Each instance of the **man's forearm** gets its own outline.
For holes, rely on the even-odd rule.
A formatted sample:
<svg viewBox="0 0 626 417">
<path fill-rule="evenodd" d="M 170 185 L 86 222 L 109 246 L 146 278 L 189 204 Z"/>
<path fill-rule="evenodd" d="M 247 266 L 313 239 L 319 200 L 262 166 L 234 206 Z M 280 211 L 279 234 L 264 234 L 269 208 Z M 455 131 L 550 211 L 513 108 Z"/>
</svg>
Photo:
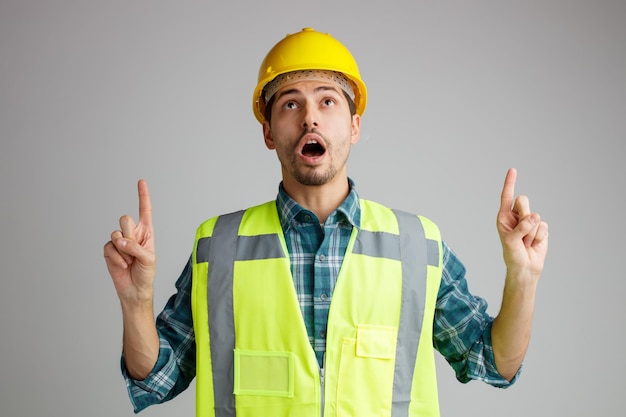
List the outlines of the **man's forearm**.
<svg viewBox="0 0 626 417">
<path fill-rule="evenodd" d="M 507 277 L 504 290 L 501 309 L 492 326 L 492 341 L 496 365 L 499 373 L 509 381 L 513 379 L 522 363 L 527 351 L 530 339 L 535 301 L 536 283 L 522 283 L 518 280 Z"/>
<path fill-rule="evenodd" d="M 123 352 L 125 365 L 129 374 L 133 379 L 140 380 L 145 379 L 150 373 L 154 367 L 158 358 L 159 350 L 159 338 L 156 328 L 152 301 L 136 305 L 122 305 L 124 330 L 123 331 Z"/>
</svg>

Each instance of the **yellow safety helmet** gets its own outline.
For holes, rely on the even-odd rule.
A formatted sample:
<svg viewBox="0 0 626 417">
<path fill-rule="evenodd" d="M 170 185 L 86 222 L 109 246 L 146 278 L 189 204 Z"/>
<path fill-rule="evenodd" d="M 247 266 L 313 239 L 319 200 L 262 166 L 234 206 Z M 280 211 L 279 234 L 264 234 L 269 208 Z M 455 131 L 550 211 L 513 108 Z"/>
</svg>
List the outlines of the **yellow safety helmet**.
<svg viewBox="0 0 626 417">
<path fill-rule="evenodd" d="M 270 50 L 261 64 L 258 75 L 258 82 L 253 95 L 253 112 L 258 121 L 263 123 L 266 103 L 263 94 L 263 90 L 266 85 L 279 75 L 294 71 L 309 70 L 319 70 L 339 72 L 349 79 L 354 85 L 356 113 L 362 115 L 366 107 L 367 95 L 366 87 L 362 80 L 355 60 L 349 50 L 341 43 L 326 33 L 318 32 L 311 28 L 304 28 L 300 32 L 287 35 Z"/>
</svg>

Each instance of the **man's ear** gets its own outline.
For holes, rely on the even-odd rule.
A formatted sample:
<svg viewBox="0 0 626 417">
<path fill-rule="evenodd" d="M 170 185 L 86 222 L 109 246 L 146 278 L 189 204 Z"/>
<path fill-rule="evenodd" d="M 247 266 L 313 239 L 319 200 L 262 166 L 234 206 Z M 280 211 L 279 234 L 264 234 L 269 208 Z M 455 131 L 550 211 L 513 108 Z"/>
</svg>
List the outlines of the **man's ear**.
<svg viewBox="0 0 626 417">
<path fill-rule="evenodd" d="M 352 117 L 352 127 L 351 140 L 351 144 L 355 144 L 359 141 L 360 137 L 360 124 L 361 120 L 359 115 L 355 113 Z"/>
<path fill-rule="evenodd" d="M 275 149 L 275 147 L 271 130 L 271 128 L 268 121 L 264 121 L 262 125 L 264 141 L 266 146 L 269 150 L 271 150 Z"/>
</svg>

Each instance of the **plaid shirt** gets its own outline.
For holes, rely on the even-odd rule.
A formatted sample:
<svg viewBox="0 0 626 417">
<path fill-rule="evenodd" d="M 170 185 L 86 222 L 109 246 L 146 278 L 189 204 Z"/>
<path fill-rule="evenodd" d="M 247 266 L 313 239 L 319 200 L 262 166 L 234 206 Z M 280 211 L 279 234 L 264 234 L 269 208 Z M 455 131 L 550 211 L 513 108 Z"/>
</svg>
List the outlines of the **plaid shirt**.
<svg viewBox="0 0 626 417">
<path fill-rule="evenodd" d="M 281 185 L 277 199 L 278 212 L 291 261 L 291 270 L 296 291 L 310 341 L 321 365 L 325 349 L 325 334 L 329 308 L 335 283 L 353 227 L 360 227 L 360 213 L 359 198 L 353 183 L 350 179 L 350 193 L 338 209 L 333 212 L 322 226 L 314 213 L 303 208 L 288 196 Z M 459 381 L 481 380 L 491 385 L 504 388 L 515 382 L 517 376 L 510 382 L 503 378 L 496 370 L 491 341 L 491 329 L 493 318 L 486 314 L 487 305 L 486 301 L 469 293 L 465 276 L 465 268 L 444 241 L 443 248 L 443 270 L 434 319 L 433 338 L 434 346 L 445 358 L 454 370 Z M 195 340 L 192 321 L 191 302 L 191 264 L 189 260 L 176 283 L 177 293 L 171 297 L 156 322 L 160 340 L 160 353 L 154 368 L 150 375 L 142 381 L 133 380 L 128 375 L 122 357 L 121 366 L 135 413 L 151 405 L 171 399 L 187 388 L 195 376 Z"/>
</svg>

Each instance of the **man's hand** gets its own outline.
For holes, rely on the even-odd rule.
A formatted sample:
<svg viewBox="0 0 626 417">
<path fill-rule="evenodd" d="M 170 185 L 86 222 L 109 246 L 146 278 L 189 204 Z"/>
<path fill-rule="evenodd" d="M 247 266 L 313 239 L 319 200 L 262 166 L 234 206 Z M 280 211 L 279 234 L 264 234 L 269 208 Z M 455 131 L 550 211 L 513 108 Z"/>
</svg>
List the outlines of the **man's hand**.
<svg viewBox="0 0 626 417">
<path fill-rule="evenodd" d="M 154 232 L 152 222 L 152 213 L 150 197 L 147 184 L 141 179 L 138 183 L 139 205 L 139 220 L 137 225 L 130 216 L 126 215 L 119 218 L 120 230 L 115 230 L 111 235 L 111 239 L 104 247 L 104 257 L 121 303 L 138 303 L 152 301 L 153 289 L 152 285 L 156 269 L 154 239 Z"/>
<path fill-rule="evenodd" d="M 503 248 L 503 255 L 509 276 L 514 276 L 531 280 L 535 285 L 542 271 L 548 247 L 548 226 L 546 222 L 541 221 L 539 214 L 531 212 L 528 196 L 522 195 L 515 198 L 514 192 L 517 173 L 516 169 L 510 168 L 507 173 L 501 196 L 501 205 L 497 217 L 497 228 Z"/>
<path fill-rule="evenodd" d="M 497 217 L 497 228 L 503 248 L 503 255 L 507 270 L 502 302 L 499 314 L 494 320 L 491 335 L 496 366 L 502 376 L 511 381 L 516 374 L 526 354 L 530 339 L 536 287 L 543 268 L 548 246 L 548 225 L 540 219 L 539 214 L 531 212 L 528 198 L 524 195 L 514 198 L 514 191 L 517 173 L 515 169 L 508 169 L 501 196 L 501 205 Z"/>
</svg>

